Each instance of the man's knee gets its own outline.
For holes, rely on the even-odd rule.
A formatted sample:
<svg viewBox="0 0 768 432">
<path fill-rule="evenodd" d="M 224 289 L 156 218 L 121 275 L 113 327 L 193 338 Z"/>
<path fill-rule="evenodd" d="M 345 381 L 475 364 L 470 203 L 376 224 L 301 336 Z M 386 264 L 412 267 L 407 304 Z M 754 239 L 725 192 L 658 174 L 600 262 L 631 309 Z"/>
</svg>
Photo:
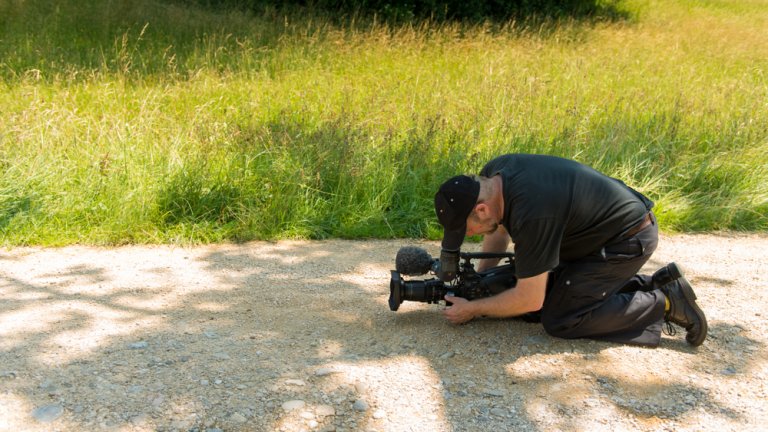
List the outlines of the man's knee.
<svg viewBox="0 0 768 432">
<path fill-rule="evenodd" d="M 553 316 L 550 314 L 543 313 L 541 317 L 541 323 L 545 331 L 550 335 L 554 337 L 564 338 L 566 339 L 580 337 L 575 334 L 578 327 L 578 322 L 573 320 L 565 319 L 563 317 Z"/>
</svg>

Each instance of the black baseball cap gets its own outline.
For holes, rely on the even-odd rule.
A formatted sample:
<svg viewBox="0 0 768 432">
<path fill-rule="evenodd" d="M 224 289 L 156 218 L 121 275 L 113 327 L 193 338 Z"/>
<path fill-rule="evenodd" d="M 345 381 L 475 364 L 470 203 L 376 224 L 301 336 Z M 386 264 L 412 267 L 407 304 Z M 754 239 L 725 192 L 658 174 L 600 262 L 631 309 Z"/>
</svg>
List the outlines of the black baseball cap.
<svg viewBox="0 0 768 432">
<path fill-rule="evenodd" d="M 435 196 L 435 209 L 437 217 L 444 230 L 444 234 L 441 248 L 454 251 L 459 250 L 466 233 L 466 222 L 477 202 L 480 190 L 480 182 L 466 175 L 459 175 L 448 180 L 442 184 Z"/>
</svg>

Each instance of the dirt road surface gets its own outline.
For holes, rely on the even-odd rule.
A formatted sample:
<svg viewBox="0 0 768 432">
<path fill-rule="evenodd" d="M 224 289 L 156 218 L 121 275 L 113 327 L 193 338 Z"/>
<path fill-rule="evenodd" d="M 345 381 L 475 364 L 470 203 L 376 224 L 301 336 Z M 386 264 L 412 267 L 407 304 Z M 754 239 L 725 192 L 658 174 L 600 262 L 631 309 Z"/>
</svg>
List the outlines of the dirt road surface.
<svg viewBox="0 0 768 432">
<path fill-rule="evenodd" d="M 21 248 L 0 251 L 0 431 L 426 431 L 759 431 L 768 426 L 768 283 L 766 235 L 665 235 L 647 268 L 650 272 L 672 260 L 680 263 L 694 287 L 711 326 L 708 340 L 696 350 L 685 343 L 683 331 L 663 338 L 660 348 L 652 349 L 585 340 L 563 340 L 549 337 L 539 325 L 515 320 L 480 319 L 459 327 L 442 319 L 439 305 L 405 302 L 397 313 L 387 307 L 389 277 L 398 248 L 414 244 L 438 255 L 437 243 L 405 241 L 283 241 L 197 247 Z"/>
</svg>

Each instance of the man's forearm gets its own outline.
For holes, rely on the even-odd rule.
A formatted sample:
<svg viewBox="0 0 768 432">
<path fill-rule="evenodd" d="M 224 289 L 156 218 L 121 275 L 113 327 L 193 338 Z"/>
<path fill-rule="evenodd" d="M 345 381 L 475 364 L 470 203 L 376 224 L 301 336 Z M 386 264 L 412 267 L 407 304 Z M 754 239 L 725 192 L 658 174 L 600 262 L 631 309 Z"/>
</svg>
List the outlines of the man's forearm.
<svg viewBox="0 0 768 432">
<path fill-rule="evenodd" d="M 484 236 L 482 246 L 482 251 L 492 253 L 505 253 L 509 245 L 510 239 L 508 234 L 502 225 L 495 232 Z M 495 266 L 499 263 L 500 259 L 484 259 L 479 261 L 478 268 L 479 271 L 483 271 Z"/>
<path fill-rule="evenodd" d="M 505 291 L 495 296 L 473 300 L 467 304 L 475 317 L 482 316 L 501 318 L 517 316 L 530 312 L 540 310 L 543 304 L 546 288 L 547 273 L 530 278 L 521 279 L 516 287 Z"/>
</svg>

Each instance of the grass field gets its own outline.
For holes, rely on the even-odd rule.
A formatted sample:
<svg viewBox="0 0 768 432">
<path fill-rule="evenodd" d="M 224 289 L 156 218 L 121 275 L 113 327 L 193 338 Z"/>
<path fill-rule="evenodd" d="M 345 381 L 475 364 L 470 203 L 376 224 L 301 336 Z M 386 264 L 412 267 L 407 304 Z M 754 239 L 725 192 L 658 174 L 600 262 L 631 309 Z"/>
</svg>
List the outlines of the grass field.
<svg viewBox="0 0 768 432">
<path fill-rule="evenodd" d="M 523 18 L 502 23 L 411 22 L 397 25 L 360 17 L 337 18 L 318 11 L 269 9 L 249 12 L 206 9 L 179 2 L 152 0 L 68 1 L 0 0 L 0 229 L 3 245 L 45 245 L 239 241 L 282 238 L 437 237 L 440 231 L 432 209 L 432 195 L 443 179 L 462 172 L 476 172 L 490 157 L 507 152 L 547 153 L 573 158 L 618 177 L 655 199 L 662 230 L 768 230 L 768 0 L 651 1 L 629 0 L 612 3 L 619 14 L 581 18 Z"/>
</svg>

